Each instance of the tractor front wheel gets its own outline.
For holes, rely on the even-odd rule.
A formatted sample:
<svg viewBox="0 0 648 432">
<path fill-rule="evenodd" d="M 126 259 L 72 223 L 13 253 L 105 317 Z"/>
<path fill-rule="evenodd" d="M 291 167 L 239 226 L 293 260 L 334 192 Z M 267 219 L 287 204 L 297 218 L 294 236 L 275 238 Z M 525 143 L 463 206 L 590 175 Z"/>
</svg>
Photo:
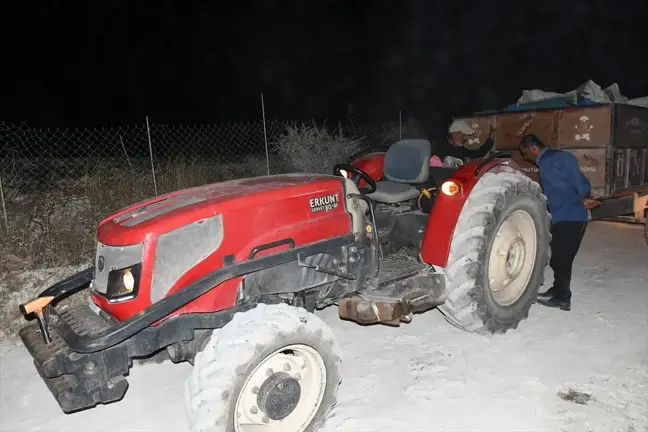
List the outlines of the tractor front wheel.
<svg viewBox="0 0 648 432">
<path fill-rule="evenodd" d="M 261 304 L 254 309 L 235 315 L 232 321 L 221 329 L 215 331 L 203 349 L 196 356 L 193 372 L 186 385 L 187 408 L 192 432 L 218 431 L 222 432 L 277 431 L 304 432 L 316 431 L 324 422 L 336 399 L 337 389 L 341 379 L 339 369 L 341 358 L 333 333 L 319 318 L 303 309 L 282 304 L 276 305 Z"/>
<path fill-rule="evenodd" d="M 461 213 L 453 236 L 446 274 L 447 300 L 439 308 L 449 322 L 462 329 L 485 334 L 503 333 L 518 326 L 519 322 L 526 318 L 530 307 L 536 300 L 538 289 L 543 284 L 545 268 L 549 261 L 550 221 L 546 199 L 539 185 L 518 171 L 510 168 L 510 172 L 485 173 L 471 192 Z"/>
</svg>

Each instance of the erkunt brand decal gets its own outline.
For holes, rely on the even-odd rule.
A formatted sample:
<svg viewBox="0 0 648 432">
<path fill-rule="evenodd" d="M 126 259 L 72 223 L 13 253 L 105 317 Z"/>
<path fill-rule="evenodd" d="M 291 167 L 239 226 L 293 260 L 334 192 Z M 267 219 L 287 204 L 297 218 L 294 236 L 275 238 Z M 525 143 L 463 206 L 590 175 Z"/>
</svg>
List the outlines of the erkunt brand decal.
<svg viewBox="0 0 648 432">
<path fill-rule="evenodd" d="M 332 194 L 319 197 L 311 198 L 309 203 L 310 205 L 311 212 L 329 211 L 338 207 L 339 203 L 339 193 L 334 193 L 336 194 Z"/>
</svg>

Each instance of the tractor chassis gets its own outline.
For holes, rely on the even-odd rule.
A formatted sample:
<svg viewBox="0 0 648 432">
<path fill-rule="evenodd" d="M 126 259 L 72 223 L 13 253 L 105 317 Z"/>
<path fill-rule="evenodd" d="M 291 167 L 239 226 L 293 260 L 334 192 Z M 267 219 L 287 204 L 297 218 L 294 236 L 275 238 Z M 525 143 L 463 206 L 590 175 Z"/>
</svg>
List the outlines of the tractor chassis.
<svg viewBox="0 0 648 432">
<path fill-rule="evenodd" d="M 381 323 L 394 325 L 411 320 L 412 315 L 443 303 L 445 296 L 443 276 L 430 271 L 430 267 L 411 257 L 390 256 L 379 260 L 377 250 L 368 236 L 350 234 L 339 237 L 259 257 L 236 263 L 232 259 L 222 268 L 191 284 L 126 320 L 118 322 L 91 303 L 59 310 L 49 303 L 33 314 L 37 319 L 20 330 L 20 337 L 34 361 L 35 367 L 64 412 L 69 413 L 120 400 L 126 392 L 128 384 L 125 378 L 135 358 L 148 357 L 166 348 L 172 361 L 191 360 L 208 339 L 209 331 L 220 328 L 230 322 L 235 313 L 250 310 L 260 303 L 269 304 L 286 303 L 309 310 L 338 302 L 340 318 L 364 324 Z M 211 313 L 187 313 L 164 319 L 170 314 L 227 280 L 291 262 L 298 262 L 300 266 L 337 276 L 324 297 L 317 288 L 294 293 L 257 293 L 252 297 L 243 295 L 234 307 Z M 36 300 L 50 298 L 53 303 L 72 293 L 89 288 L 95 269 L 91 267 L 56 284 L 42 292 Z M 304 258 L 324 252 L 344 257 L 339 268 L 314 268 L 305 262 Z"/>
<path fill-rule="evenodd" d="M 50 303 L 33 313 L 37 319 L 20 330 L 20 337 L 33 359 L 36 368 L 64 412 L 72 412 L 119 400 L 123 397 L 128 386 L 124 375 L 128 373 L 133 358 L 147 357 L 167 347 L 193 341 L 197 331 L 221 328 L 230 321 L 236 312 L 252 309 L 259 303 L 273 304 L 283 302 L 299 305 L 306 293 L 296 293 L 292 296 L 264 295 L 244 299 L 233 307 L 217 312 L 183 314 L 164 320 L 170 314 L 227 280 L 279 265 L 295 261 L 301 257 L 323 252 L 344 253 L 351 245 L 362 250 L 367 248 L 366 239 L 351 234 L 236 263 L 232 259 L 224 266 L 126 320 L 118 322 L 101 311 L 95 311 L 88 303 L 60 311 Z M 46 289 L 31 304 L 46 298 L 53 302 L 89 286 L 95 270 L 91 267 Z M 25 304 L 20 308 L 25 313 Z M 359 267 L 365 262 L 358 262 Z"/>
</svg>

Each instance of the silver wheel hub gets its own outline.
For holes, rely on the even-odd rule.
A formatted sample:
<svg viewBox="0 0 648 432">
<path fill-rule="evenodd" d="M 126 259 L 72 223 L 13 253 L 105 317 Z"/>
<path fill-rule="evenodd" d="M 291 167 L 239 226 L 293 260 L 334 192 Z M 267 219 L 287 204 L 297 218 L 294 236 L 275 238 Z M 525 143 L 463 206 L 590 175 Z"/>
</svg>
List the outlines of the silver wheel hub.
<svg viewBox="0 0 648 432">
<path fill-rule="evenodd" d="M 506 217 L 498 229 L 492 244 L 488 266 L 488 275 L 489 287 L 495 301 L 502 306 L 509 306 L 519 299 L 528 286 L 535 265 L 537 242 L 535 223 L 530 215 L 525 210 L 516 210 Z"/>
<path fill-rule="evenodd" d="M 522 271 L 524 262 L 526 257 L 525 244 L 523 238 L 517 237 L 512 242 L 507 253 L 506 264 L 506 268 L 505 268 L 507 275 L 510 279 L 514 279 L 518 277 Z"/>
<path fill-rule="evenodd" d="M 310 346 L 298 344 L 281 348 L 268 356 L 250 373 L 237 398 L 235 409 L 234 430 L 238 432 L 264 431 L 273 432 L 303 432 L 311 423 L 318 411 L 323 399 L 327 378 L 325 363 L 320 354 Z"/>
</svg>

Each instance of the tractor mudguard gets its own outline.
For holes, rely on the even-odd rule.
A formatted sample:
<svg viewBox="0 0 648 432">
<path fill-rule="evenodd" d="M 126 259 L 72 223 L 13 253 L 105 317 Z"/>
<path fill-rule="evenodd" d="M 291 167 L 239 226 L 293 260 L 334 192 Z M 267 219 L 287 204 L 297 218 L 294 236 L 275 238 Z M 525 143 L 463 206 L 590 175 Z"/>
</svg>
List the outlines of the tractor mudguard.
<svg viewBox="0 0 648 432">
<path fill-rule="evenodd" d="M 386 152 L 378 151 L 362 155 L 349 163 L 367 173 L 375 182 L 383 178 L 384 174 L 383 166 Z M 366 185 L 365 180 L 359 180 L 359 186 L 361 187 Z"/>
<path fill-rule="evenodd" d="M 426 263 L 431 265 L 446 268 L 451 245 L 451 241 L 459 216 L 468 197 L 475 185 L 484 174 L 499 165 L 506 165 L 510 159 L 494 159 L 490 160 L 478 159 L 468 162 L 458 169 L 447 181 L 454 181 L 460 185 L 461 189 L 460 193 L 454 196 L 450 196 L 439 193 L 428 219 L 420 251 L 422 260 Z"/>
</svg>

